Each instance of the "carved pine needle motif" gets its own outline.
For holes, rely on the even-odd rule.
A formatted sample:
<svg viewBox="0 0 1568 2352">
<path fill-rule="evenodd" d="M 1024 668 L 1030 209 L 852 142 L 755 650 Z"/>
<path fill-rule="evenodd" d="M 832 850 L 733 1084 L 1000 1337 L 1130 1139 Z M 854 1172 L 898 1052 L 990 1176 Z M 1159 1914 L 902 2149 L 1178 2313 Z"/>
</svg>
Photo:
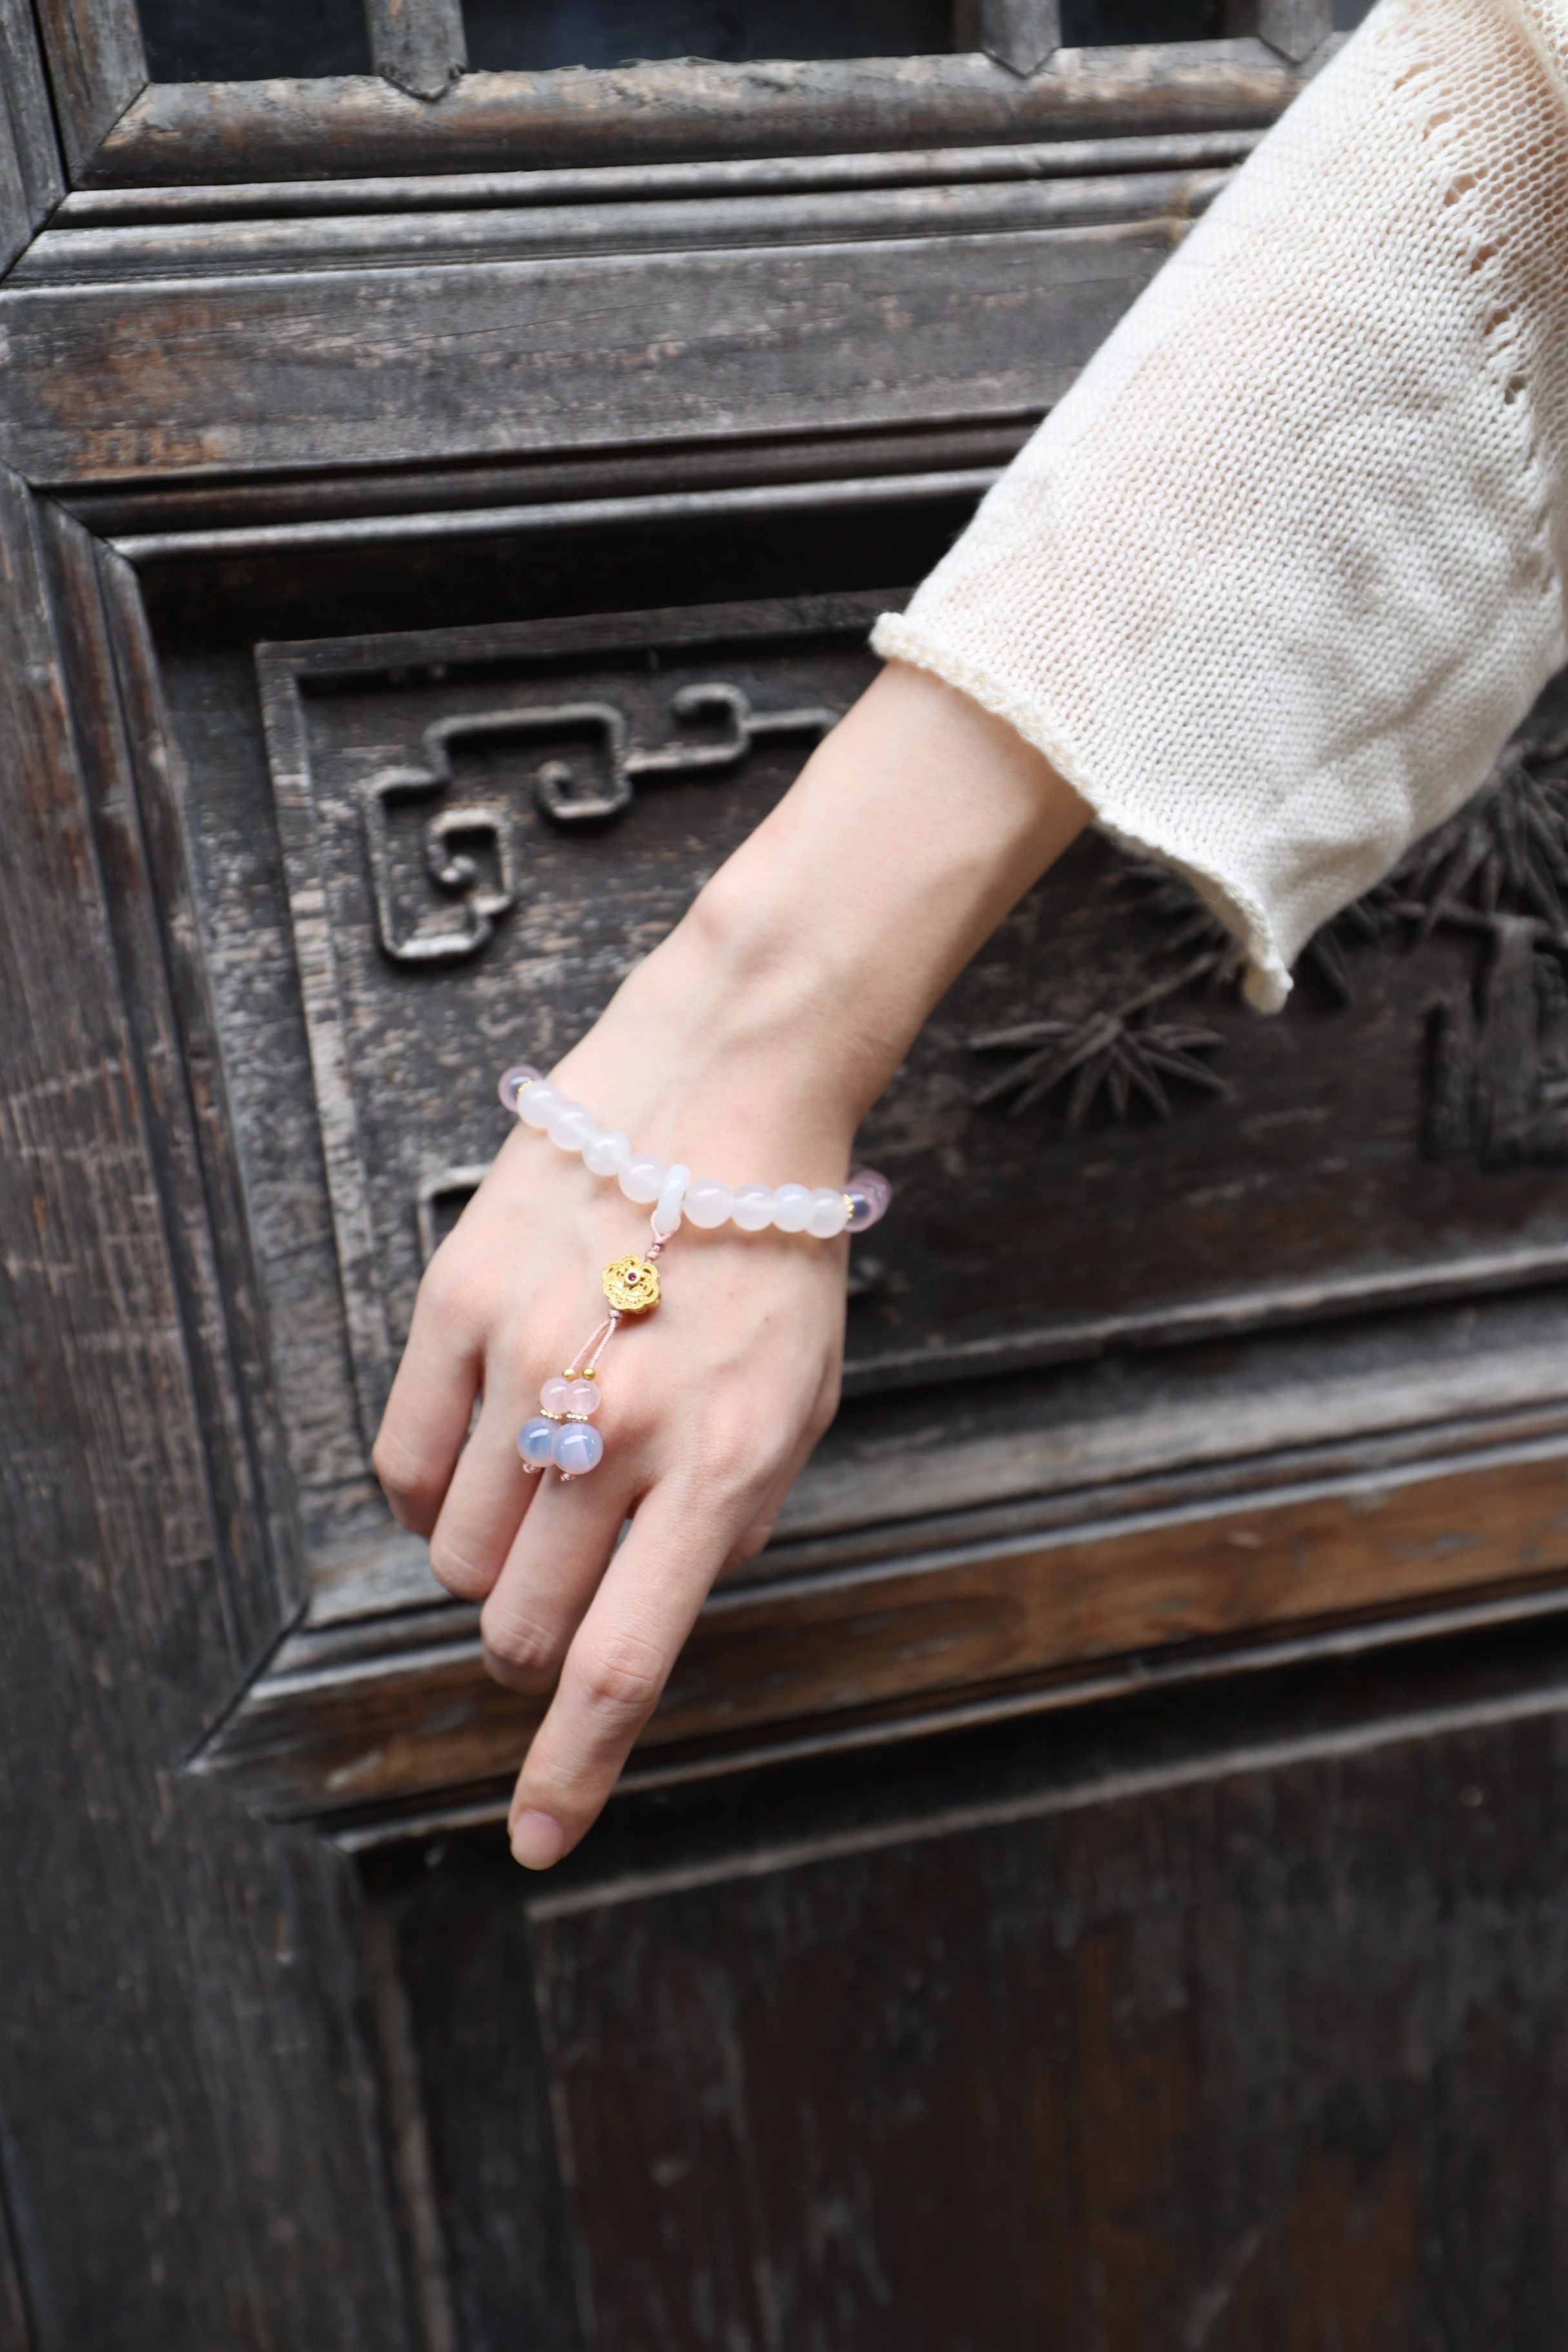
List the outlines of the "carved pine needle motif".
<svg viewBox="0 0 1568 2352">
<path fill-rule="evenodd" d="M 1568 951 L 1568 919 L 1563 903 L 1568 886 L 1568 738 L 1509 747 L 1483 792 L 1413 849 L 1365 903 L 1385 920 L 1390 917 L 1415 923 L 1418 936 L 1426 936 L 1442 924 L 1474 929 L 1500 915 L 1531 917 L 1543 927 L 1559 951 Z"/>
<path fill-rule="evenodd" d="M 969 1040 L 972 1050 L 1011 1052 L 1020 1056 L 976 1094 L 980 1106 L 1012 1097 L 1011 1111 L 1019 1116 L 1060 1087 L 1067 1087 L 1066 1124 L 1076 1133 L 1102 1097 L 1114 1119 L 1124 1120 L 1139 1100 L 1163 1119 L 1171 1117 L 1170 1080 L 1210 1093 L 1227 1093 L 1225 1082 L 1199 1055 L 1215 1050 L 1224 1042 L 1219 1033 L 1190 1018 L 1154 1020 L 1152 1010 L 1169 995 L 1201 984 L 1208 971 L 1205 954 L 1120 1007 L 1094 1012 L 1076 1021 L 1045 1019 L 976 1034 Z"/>
<path fill-rule="evenodd" d="M 1568 1160 L 1568 735 L 1510 743 L 1486 786 L 1456 815 L 1414 847 L 1389 877 L 1317 933 L 1299 961 L 1337 1006 L 1354 1002 L 1356 950 L 1414 944 L 1442 929 L 1468 936 L 1479 952 L 1460 993 L 1430 1014 L 1427 1039 L 1427 1152 L 1439 1157 L 1471 1155 L 1490 1165 L 1523 1159 Z M 1234 990 L 1244 970 L 1243 950 L 1181 877 L 1148 861 L 1129 861 L 1123 878 L 1139 895 L 1139 911 L 1160 926 L 1159 957 L 1180 961 L 1122 1000 L 1073 1020 L 1047 1017 L 972 1035 L 971 1050 L 1015 1057 L 974 1096 L 977 1106 L 1004 1101 L 1019 1116 L 1054 1096 L 1065 1097 L 1065 1126 L 1076 1133 L 1098 1107 L 1122 1122 L 1141 1105 L 1163 1118 L 1172 1116 L 1172 1085 L 1215 1096 L 1230 1091 L 1207 1059 L 1226 1042 L 1178 1003 Z"/>
</svg>

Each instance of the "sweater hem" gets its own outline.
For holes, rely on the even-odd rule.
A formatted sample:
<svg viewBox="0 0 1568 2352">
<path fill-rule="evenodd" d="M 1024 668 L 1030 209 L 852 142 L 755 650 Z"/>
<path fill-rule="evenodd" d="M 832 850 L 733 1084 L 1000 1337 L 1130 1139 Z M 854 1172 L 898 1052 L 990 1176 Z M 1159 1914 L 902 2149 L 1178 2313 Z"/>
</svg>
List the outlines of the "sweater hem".
<svg viewBox="0 0 1568 2352">
<path fill-rule="evenodd" d="M 885 659 L 897 658 L 934 675 L 1006 723 L 1050 762 L 1092 810 L 1098 827 L 1123 848 L 1150 857 L 1180 876 L 1243 949 L 1248 960 L 1241 991 L 1247 1003 L 1263 1013 L 1280 1010 L 1293 985 L 1267 911 L 1243 885 L 1192 854 L 1162 826 L 1151 824 L 1146 814 L 1123 807 L 1054 730 L 1046 713 L 1008 688 L 1000 679 L 922 630 L 905 614 L 889 613 L 880 616 L 871 634 L 871 649 Z"/>
</svg>

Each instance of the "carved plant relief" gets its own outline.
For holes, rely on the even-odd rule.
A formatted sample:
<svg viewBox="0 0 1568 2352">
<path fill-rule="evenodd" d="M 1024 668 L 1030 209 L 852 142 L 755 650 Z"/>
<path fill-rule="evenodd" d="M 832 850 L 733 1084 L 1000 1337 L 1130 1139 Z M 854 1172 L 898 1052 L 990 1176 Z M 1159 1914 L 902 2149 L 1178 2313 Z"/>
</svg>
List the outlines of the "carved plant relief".
<svg viewBox="0 0 1568 2352">
<path fill-rule="evenodd" d="M 1433 1159 L 1470 1158 L 1484 1165 L 1568 1160 L 1568 736 L 1512 743 L 1479 794 L 1412 850 L 1387 878 L 1320 932 L 1305 950 L 1300 966 L 1340 1004 L 1352 1001 L 1360 955 L 1395 952 L 1437 932 L 1457 934 L 1468 947 L 1468 971 L 1454 992 L 1425 1008 L 1425 1152 Z M 973 1034 L 971 1050 L 1011 1058 L 973 1097 L 979 1105 L 1005 1100 L 1016 1116 L 1058 1096 L 1068 1131 L 1079 1130 L 1095 1109 L 1123 1121 L 1138 1108 L 1169 1118 L 1173 1087 L 1214 1097 L 1228 1091 L 1212 1061 L 1225 1039 L 1199 1017 L 1202 1000 L 1238 982 L 1242 951 L 1184 884 L 1163 869 L 1129 860 L 1126 877 L 1162 930 L 1149 980 L 1132 993 L 1070 1020 L 1051 1016 Z"/>
</svg>

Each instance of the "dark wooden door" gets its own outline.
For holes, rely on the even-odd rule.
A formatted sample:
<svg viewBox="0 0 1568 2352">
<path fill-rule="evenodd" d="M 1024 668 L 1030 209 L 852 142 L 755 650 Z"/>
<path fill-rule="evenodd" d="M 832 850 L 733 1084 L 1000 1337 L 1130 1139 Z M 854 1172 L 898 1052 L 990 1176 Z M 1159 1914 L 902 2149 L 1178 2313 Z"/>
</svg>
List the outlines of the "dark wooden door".
<svg viewBox="0 0 1568 2352">
<path fill-rule="evenodd" d="M 940 1008 L 866 1135 L 900 1198 L 853 1268 L 847 1402 L 763 1558 L 717 1593 L 605 1822 L 548 1882 L 513 1870 L 500 1824 L 531 1711 L 483 1678 L 473 1612 L 444 1600 L 377 1497 L 367 1449 L 422 1264 L 500 1141 L 495 1070 L 565 1048 L 868 677 L 868 620 L 904 593 L 1333 37 L 1321 0 L 1150 10 L 1098 0 L 664 12 L 425 6 L 226 12 L 157 0 L 0 0 L 0 953 L 5 961 L 5 1528 L 0 1739 L 0 2347 L 821 2352 L 1555 2352 L 1564 2335 L 1568 1927 L 1568 1208 L 1562 934 L 1543 912 L 1568 886 L 1568 687 L 1551 690 L 1479 810 L 1315 944 L 1287 1017 L 1246 1015 L 1226 945 L 1173 886 L 1090 840 L 1022 907 Z"/>
</svg>

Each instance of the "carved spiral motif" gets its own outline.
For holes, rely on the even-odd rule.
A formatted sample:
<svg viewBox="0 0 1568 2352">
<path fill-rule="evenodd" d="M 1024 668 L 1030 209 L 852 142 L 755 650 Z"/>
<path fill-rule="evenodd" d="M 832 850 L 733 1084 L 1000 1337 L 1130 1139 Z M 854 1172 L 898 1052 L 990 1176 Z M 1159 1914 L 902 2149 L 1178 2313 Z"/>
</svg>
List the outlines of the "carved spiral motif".
<svg viewBox="0 0 1568 2352">
<path fill-rule="evenodd" d="M 648 1259 L 632 1254 L 612 1263 L 604 1269 L 602 1279 L 603 1292 L 611 1308 L 620 1313 L 637 1315 L 648 1311 L 659 1303 L 660 1288 L 658 1269 Z"/>
</svg>

